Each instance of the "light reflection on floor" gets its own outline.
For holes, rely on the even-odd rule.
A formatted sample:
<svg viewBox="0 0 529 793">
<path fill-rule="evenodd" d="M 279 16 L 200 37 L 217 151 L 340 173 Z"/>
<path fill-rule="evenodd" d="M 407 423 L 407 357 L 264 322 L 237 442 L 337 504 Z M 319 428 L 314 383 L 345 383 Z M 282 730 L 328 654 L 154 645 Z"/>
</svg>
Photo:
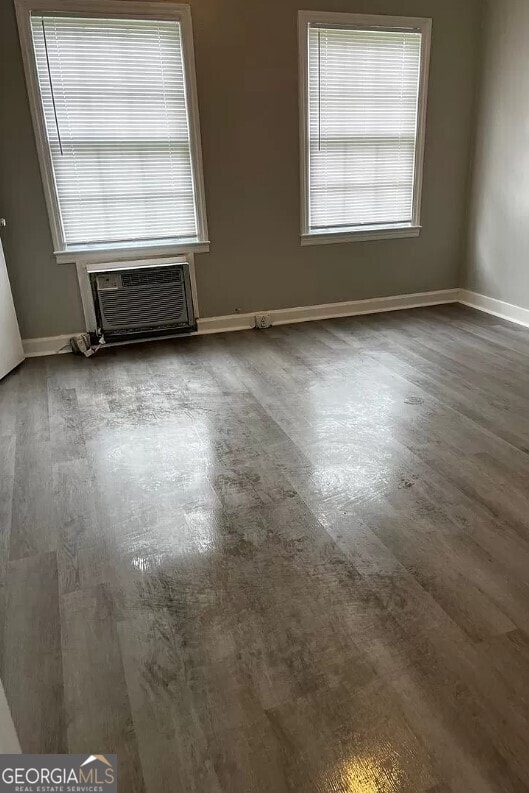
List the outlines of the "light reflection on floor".
<svg viewBox="0 0 529 793">
<path fill-rule="evenodd" d="M 337 781 L 328 789 L 342 793 L 394 793 L 407 789 L 409 781 L 408 776 L 400 764 L 398 752 L 389 744 L 379 746 L 380 751 L 376 754 L 360 754 L 348 759 L 338 766 L 335 772 Z"/>
</svg>

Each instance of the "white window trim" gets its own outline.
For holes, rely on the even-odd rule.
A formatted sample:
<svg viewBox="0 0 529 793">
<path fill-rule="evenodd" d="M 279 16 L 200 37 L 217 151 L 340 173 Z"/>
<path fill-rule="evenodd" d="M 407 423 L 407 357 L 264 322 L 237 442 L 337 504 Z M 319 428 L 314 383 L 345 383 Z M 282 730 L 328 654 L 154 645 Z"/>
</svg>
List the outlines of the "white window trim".
<svg viewBox="0 0 529 793">
<path fill-rule="evenodd" d="M 301 245 L 309 245 L 415 237 L 419 236 L 422 228 L 420 220 L 421 214 L 428 87 L 430 59 L 432 20 L 427 18 L 403 17 L 326 12 L 300 11 L 298 15 L 299 67 L 300 158 L 301 188 Z M 415 167 L 413 218 L 411 224 L 400 224 L 393 226 L 368 226 L 349 230 L 345 229 L 320 233 L 309 231 L 309 182 L 308 169 L 309 165 L 308 106 L 308 30 L 311 23 L 363 29 L 379 29 L 415 31 L 422 33 L 421 68 L 418 107 L 417 139 Z"/>
<path fill-rule="evenodd" d="M 147 2 L 135 0 L 15 0 L 16 11 L 25 73 L 39 159 L 55 254 L 58 263 L 95 259 L 105 256 L 107 260 L 123 258 L 124 254 L 135 256 L 164 255 L 192 252 L 205 252 L 209 250 L 209 242 L 205 201 L 202 152 L 191 11 L 188 5 L 170 2 Z M 41 100 L 31 29 L 31 13 L 40 13 L 117 18 L 172 20 L 180 22 L 182 29 L 182 43 L 189 118 L 191 152 L 197 208 L 197 240 L 168 239 L 142 243 L 113 243 L 81 246 L 77 245 L 67 246 L 62 234 L 59 207 Z"/>
</svg>

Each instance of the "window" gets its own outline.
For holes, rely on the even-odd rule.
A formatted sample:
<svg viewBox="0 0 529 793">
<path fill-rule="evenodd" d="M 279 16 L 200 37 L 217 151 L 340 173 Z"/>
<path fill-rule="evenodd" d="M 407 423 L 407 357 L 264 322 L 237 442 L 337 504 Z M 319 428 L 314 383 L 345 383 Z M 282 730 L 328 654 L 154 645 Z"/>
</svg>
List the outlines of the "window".
<svg viewBox="0 0 529 793">
<path fill-rule="evenodd" d="M 417 236 L 420 230 L 420 205 L 431 20 L 300 12 L 301 118 L 302 154 L 302 244 L 375 238 Z"/>
<path fill-rule="evenodd" d="M 54 10 L 53 0 L 17 0 L 22 42 L 27 40 L 26 65 L 34 106 L 34 115 L 56 249 L 60 253 L 138 248 L 196 249 L 207 242 L 190 13 L 187 6 L 135 3 L 122 2 L 87 0 L 70 4 L 56 3 L 62 10 Z"/>
</svg>

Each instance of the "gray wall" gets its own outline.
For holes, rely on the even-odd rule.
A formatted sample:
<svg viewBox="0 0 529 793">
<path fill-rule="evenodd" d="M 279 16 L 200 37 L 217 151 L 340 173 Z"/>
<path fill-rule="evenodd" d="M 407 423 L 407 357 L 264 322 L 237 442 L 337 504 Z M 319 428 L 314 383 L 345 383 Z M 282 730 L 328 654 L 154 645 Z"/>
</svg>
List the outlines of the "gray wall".
<svg viewBox="0 0 529 793">
<path fill-rule="evenodd" d="M 192 0 L 211 252 L 197 257 L 198 294 L 202 316 L 323 303 L 457 287 L 465 246 L 466 203 L 473 122 L 473 104 L 480 35 L 481 0 L 319 0 L 309 4 L 296 0 Z M 299 162 L 297 48 L 297 10 L 308 6 L 320 10 L 365 12 L 432 17 L 434 22 L 423 201 L 423 231 L 419 239 L 340 244 L 302 248 L 299 243 Z M 55 264 L 27 101 L 12 0 L 0 0 L 1 101 L 0 213 L 9 219 L 4 244 L 23 336 L 34 337 L 66 333 L 83 328 L 74 267 Z"/>
<path fill-rule="evenodd" d="M 486 5 L 479 111 L 478 115 L 474 173 L 470 218 L 469 251 L 464 281 L 467 288 L 485 295 L 529 308 L 529 2 L 525 0 L 490 0 Z"/>
<path fill-rule="evenodd" d="M 11 0 L 0 0 L 0 216 L 7 218 L 8 226 L 1 233 L 20 326 L 24 338 L 56 335 L 83 328 L 79 291 L 75 267 L 58 266 L 55 261 L 29 109 L 13 5 Z"/>
</svg>

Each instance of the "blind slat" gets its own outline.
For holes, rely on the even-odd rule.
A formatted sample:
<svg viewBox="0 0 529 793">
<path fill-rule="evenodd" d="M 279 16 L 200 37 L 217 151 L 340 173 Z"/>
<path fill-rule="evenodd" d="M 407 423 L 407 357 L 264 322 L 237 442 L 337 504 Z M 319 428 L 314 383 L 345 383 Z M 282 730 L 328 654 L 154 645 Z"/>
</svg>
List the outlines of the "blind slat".
<svg viewBox="0 0 529 793">
<path fill-rule="evenodd" d="M 327 28 L 309 27 L 308 41 L 309 159 L 309 230 L 351 228 L 372 225 L 404 224 L 413 221 L 415 166 L 422 35 L 414 32 Z"/>
<path fill-rule="evenodd" d="M 66 245 L 176 238 L 197 239 L 197 217 L 183 57 L 181 24 L 176 21 L 98 19 L 77 17 L 32 16 L 32 32 L 40 90 L 64 237 Z"/>
</svg>

